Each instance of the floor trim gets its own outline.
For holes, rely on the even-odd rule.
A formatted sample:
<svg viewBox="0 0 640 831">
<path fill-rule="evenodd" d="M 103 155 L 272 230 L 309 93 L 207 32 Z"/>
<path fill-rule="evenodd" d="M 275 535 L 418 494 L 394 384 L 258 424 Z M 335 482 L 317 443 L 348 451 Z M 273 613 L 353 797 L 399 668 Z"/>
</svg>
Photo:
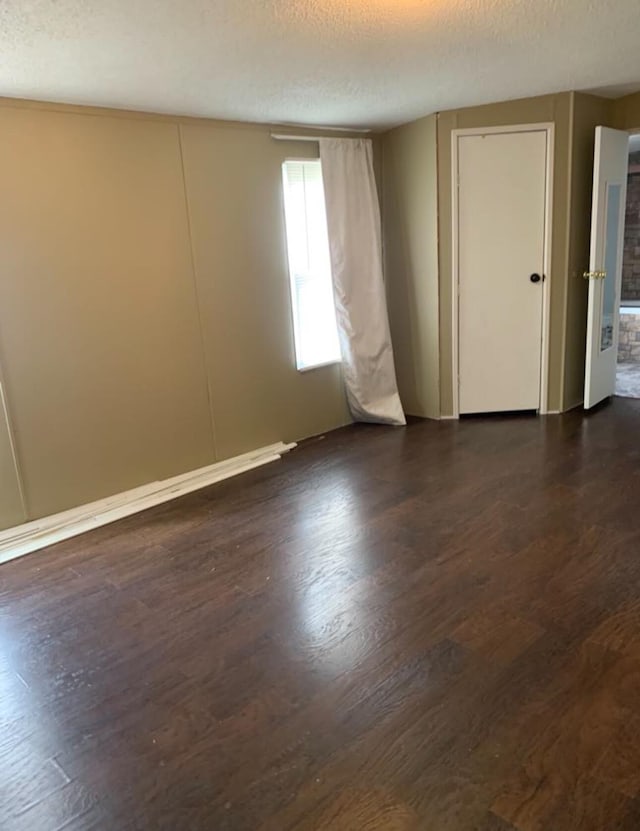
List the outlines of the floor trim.
<svg viewBox="0 0 640 831">
<path fill-rule="evenodd" d="M 280 459 L 283 454 L 296 447 L 295 443 L 289 444 L 277 443 L 209 466 L 164 480 L 155 482 L 54 515 L 17 526 L 0 532 L 0 564 L 12 560 L 69 538 L 86 532 L 215 483 Z"/>
</svg>

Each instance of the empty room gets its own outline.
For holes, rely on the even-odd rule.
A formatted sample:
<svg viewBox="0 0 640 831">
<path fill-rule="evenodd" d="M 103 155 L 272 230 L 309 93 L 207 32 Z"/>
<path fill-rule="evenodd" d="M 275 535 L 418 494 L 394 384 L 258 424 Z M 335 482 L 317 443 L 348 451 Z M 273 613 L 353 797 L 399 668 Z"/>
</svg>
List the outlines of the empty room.
<svg viewBox="0 0 640 831">
<path fill-rule="evenodd" d="M 640 4 L 545 0 L 173 0 L 6 0 L 0 14 L 0 831 L 638 831 L 640 824 L 640 336 L 634 329 L 639 293 Z"/>
</svg>

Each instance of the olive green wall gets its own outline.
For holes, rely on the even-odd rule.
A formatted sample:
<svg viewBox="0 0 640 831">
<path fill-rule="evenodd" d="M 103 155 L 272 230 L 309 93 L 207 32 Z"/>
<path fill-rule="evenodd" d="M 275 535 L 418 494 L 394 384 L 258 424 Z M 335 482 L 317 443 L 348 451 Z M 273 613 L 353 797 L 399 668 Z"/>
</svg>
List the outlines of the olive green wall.
<svg viewBox="0 0 640 831">
<path fill-rule="evenodd" d="M 640 131 L 640 92 L 625 96 L 612 102 L 612 116 L 613 122 L 612 126 L 619 129 L 627 130 Z"/>
<path fill-rule="evenodd" d="M 382 137 L 383 155 L 385 265 L 390 314 L 400 389 L 407 412 L 428 417 L 451 416 L 453 407 L 452 348 L 452 305 L 451 134 L 454 129 L 551 122 L 555 127 L 551 273 L 548 277 L 551 292 L 549 378 L 549 411 L 568 410 L 583 401 L 587 288 L 582 276 L 589 259 L 594 133 L 597 125 L 613 126 L 617 115 L 619 126 L 629 127 L 635 118 L 640 125 L 640 94 L 620 103 L 590 95 L 571 92 L 437 114 L 389 131 Z"/>
<path fill-rule="evenodd" d="M 383 175 L 383 217 L 386 279 L 389 314 L 400 395 L 406 412 L 412 415 L 434 418 L 440 417 L 438 237 L 437 196 L 437 118 L 433 115 L 386 133 L 382 140 Z"/>
<path fill-rule="evenodd" d="M 192 230 L 195 272 L 201 313 L 216 444 L 219 458 L 225 458 L 284 439 L 295 439 L 329 430 L 349 422 L 339 366 L 325 367 L 302 373 L 296 370 L 292 327 L 282 199 L 281 170 L 284 158 L 318 158 L 317 143 L 273 141 L 268 131 L 207 124 L 181 125 L 186 187 Z"/>
<path fill-rule="evenodd" d="M 272 141 L 269 126 L 244 125 L 3 100 L 0 104 L 0 179 L 3 184 L 0 221 L 0 359 L 29 518 L 35 518 L 199 467 L 278 440 L 296 440 L 349 422 L 339 367 L 328 367 L 301 374 L 295 368 L 280 178 L 282 162 L 288 157 L 318 155 L 315 143 Z M 3 486 L 0 527 L 22 519 Z M 0 423 L 0 482 L 4 485 L 7 468 L 6 440 Z"/>
<path fill-rule="evenodd" d="M 570 167 L 571 93 L 562 93 L 440 113 L 438 117 L 438 170 L 440 305 L 440 349 L 441 407 L 443 416 L 450 416 L 453 412 L 452 341 L 452 222 L 451 183 L 452 179 L 451 130 L 458 129 L 553 122 L 555 126 L 551 274 L 547 275 L 551 292 L 549 373 L 549 411 L 561 409 L 563 396 L 564 332 L 566 313 L 565 298 L 567 275 L 569 228 Z"/>
<path fill-rule="evenodd" d="M 0 371 L 0 529 L 21 523 L 26 519 L 23 509 L 17 468 L 16 469 L 8 420 L 6 414 L 2 380 L 2 374 Z"/>
<path fill-rule="evenodd" d="M 571 132 L 571 175 L 570 230 L 568 268 L 568 279 L 566 285 L 566 312 L 564 378 L 562 409 L 566 411 L 583 403 L 586 343 L 588 284 L 582 276 L 589 266 L 591 227 L 591 208 L 594 158 L 595 127 L 600 126 L 613 126 L 614 104 L 611 100 L 576 92 L 573 96 Z"/>
<path fill-rule="evenodd" d="M 270 127 L 5 100 L 0 102 L 0 171 L 4 194 L 0 211 L 0 365 L 29 518 L 36 518 L 280 440 L 296 440 L 349 422 L 339 366 L 298 373 L 295 368 L 280 177 L 282 162 L 289 157 L 316 157 L 317 144 L 272 141 Z M 451 327 L 451 137 L 452 129 L 552 121 L 556 126 L 552 269 L 550 409 L 570 408 L 581 398 L 584 351 L 585 287 L 579 278 L 588 250 L 593 126 L 609 122 L 622 128 L 640 126 L 640 94 L 613 103 L 585 95 L 566 93 L 442 113 L 393 130 L 374 142 L 383 205 L 386 279 L 400 391 L 408 413 L 433 417 L 452 414 Z M 0 417 L 0 528 L 24 520 L 4 417 Z"/>
<path fill-rule="evenodd" d="M 30 517 L 38 517 L 154 480 L 205 465 L 214 459 L 196 300 L 193 290 L 178 133 L 176 124 L 0 107 L 0 175 L 5 193 L 0 208 L 0 338 L 7 397 Z"/>
</svg>

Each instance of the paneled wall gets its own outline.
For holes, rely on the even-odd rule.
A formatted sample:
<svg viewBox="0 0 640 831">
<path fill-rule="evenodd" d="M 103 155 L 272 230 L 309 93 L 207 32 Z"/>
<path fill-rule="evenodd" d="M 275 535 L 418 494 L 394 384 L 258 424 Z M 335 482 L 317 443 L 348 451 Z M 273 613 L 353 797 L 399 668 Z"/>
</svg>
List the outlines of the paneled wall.
<svg viewBox="0 0 640 831">
<path fill-rule="evenodd" d="M 452 348 L 455 334 L 452 330 L 452 274 L 451 137 L 453 129 L 553 122 L 555 130 L 551 268 L 550 281 L 549 410 L 566 410 L 581 403 L 583 397 L 587 286 L 581 274 L 588 267 L 595 126 L 630 125 L 634 118 L 640 124 L 640 95 L 623 105 L 587 94 L 569 92 L 440 113 L 389 131 L 383 136 L 384 186 L 384 232 L 387 287 L 399 382 L 405 405 L 410 413 L 437 418 L 451 416 L 453 403 Z"/>
<path fill-rule="evenodd" d="M 340 426 L 349 420 L 338 366 L 300 374 L 295 368 L 280 180 L 283 159 L 318 153 L 315 143 L 275 143 L 266 127 L 4 101 L 0 106 L 0 179 L 4 185 L 0 210 L 0 358 L 28 515 L 32 519 L 192 469 L 280 440 L 295 440 Z M 0 528 L 22 519 L 3 486 Z M 7 462 L 0 428 L 0 458 L 3 484 Z"/>
<path fill-rule="evenodd" d="M 269 443 L 317 434 L 348 422 L 339 366 L 332 366 L 301 373 L 296 370 L 289 290 L 281 180 L 281 167 L 285 158 L 318 158 L 318 144 L 307 142 L 288 143 L 271 140 L 268 130 L 235 128 L 206 124 L 181 124 L 187 199 L 191 218 L 194 260 L 217 452 L 220 458 L 226 458 Z"/>
<path fill-rule="evenodd" d="M 22 502 L 22 497 L 12 438 L 10 431 L 5 402 L 3 386 L 0 377 L 0 529 L 22 523 L 26 518 Z"/>
<path fill-rule="evenodd" d="M 385 248 L 385 269 L 390 321 L 400 394 L 404 408 L 411 415 L 433 418 L 440 417 L 439 318 L 437 164 L 437 117 L 432 115 L 384 134 L 382 147 L 383 169 L 383 217 Z"/>
</svg>

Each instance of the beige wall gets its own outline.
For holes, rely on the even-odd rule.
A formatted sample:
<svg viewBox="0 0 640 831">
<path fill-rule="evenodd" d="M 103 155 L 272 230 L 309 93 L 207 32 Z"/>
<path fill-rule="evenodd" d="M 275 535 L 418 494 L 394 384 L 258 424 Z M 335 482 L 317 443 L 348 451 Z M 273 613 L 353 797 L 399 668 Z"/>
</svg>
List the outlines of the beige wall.
<svg viewBox="0 0 640 831">
<path fill-rule="evenodd" d="M 147 116 L 129 113 L 4 102 L 0 103 L 0 177 L 4 185 L 0 213 L 0 352 L 29 517 L 38 517 L 157 479 L 190 470 L 276 440 L 294 440 L 345 424 L 349 419 L 338 368 L 326 368 L 302 374 L 295 371 L 279 169 L 285 157 L 313 154 L 317 146 L 273 142 L 268 127 Z"/>
<path fill-rule="evenodd" d="M 550 283 L 551 298 L 549 384 L 549 410 L 557 410 L 561 407 L 563 395 L 565 296 L 567 277 L 569 218 L 571 93 L 551 95 L 441 113 L 438 118 L 438 193 L 440 236 L 439 262 L 440 266 L 440 338 L 441 406 L 443 416 L 451 415 L 453 410 L 452 345 L 452 294 L 451 147 L 451 131 L 456 129 L 550 122 L 555 123 L 555 137 L 552 248 Z"/>
<path fill-rule="evenodd" d="M 8 403 L 14 427 L 29 516 L 37 517 L 212 462 L 213 456 L 204 371 L 193 288 L 177 126 L 173 124 L 3 107 L 0 111 L 0 176 L 5 192 L 0 208 L 0 339 Z"/>
<path fill-rule="evenodd" d="M 596 126 L 613 126 L 614 101 L 575 92 L 573 104 L 571 144 L 571 187 L 568 274 L 566 289 L 566 317 L 564 383 L 562 409 L 567 410 L 583 403 L 587 319 L 588 283 L 582 276 L 589 266 L 591 227 L 591 208 L 593 173 L 595 130 Z"/>
<path fill-rule="evenodd" d="M 612 102 L 612 126 L 619 129 L 640 131 L 640 92 L 625 96 Z"/>
<path fill-rule="evenodd" d="M 6 412 L 0 372 L 0 508 L 0 529 L 19 524 L 25 520 L 21 497 L 19 481 L 14 458 L 9 424 Z"/>
<path fill-rule="evenodd" d="M 438 114 L 437 121 L 435 115 L 387 132 L 383 137 L 385 261 L 390 314 L 400 389 L 408 413 L 430 417 L 451 415 L 453 402 L 451 307 L 451 130 L 461 128 L 549 122 L 555 125 L 551 290 L 549 385 L 549 410 L 566 410 L 582 402 L 586 324 L 586 285 L 581 276 L 588 263 L 590 229 L 594 131 L 597 124 L 612 125 L 618 103 L 584 94 L 566 93 Z M 626 111 L 629 124 L 634 112 L 628 101 Z M 434 387 L 440 375 L 440 393 Z M 640 124 L 640 99 L 638 95 L 638 120 Z"/>
<path fill-rule="evenodd" d="M 329 430 L 348 421 L 339 366 L 331 366 L 304 373 L 296 371 L 290 305 L 280 167 L 286 158 L 317 158 L 318 148 L 314 142 L 274 142 L 267 131 L 206 125 L 181 125 L 188 201 L 192 223 L 195 269 L 201 313 L 218 453 L 221 459 L 283 439 L 295 439 Z"/>
<path fill-rule="evenodd" d="M 437 179 L 437 118 L 433 115 L 385 133 L 382 145 L 383 171 L 383 214 L 386 280 L 390 320 L 400 394 L 406 413 L 423 417 L 440 418 L 439 317 Z"/>
</svg>

